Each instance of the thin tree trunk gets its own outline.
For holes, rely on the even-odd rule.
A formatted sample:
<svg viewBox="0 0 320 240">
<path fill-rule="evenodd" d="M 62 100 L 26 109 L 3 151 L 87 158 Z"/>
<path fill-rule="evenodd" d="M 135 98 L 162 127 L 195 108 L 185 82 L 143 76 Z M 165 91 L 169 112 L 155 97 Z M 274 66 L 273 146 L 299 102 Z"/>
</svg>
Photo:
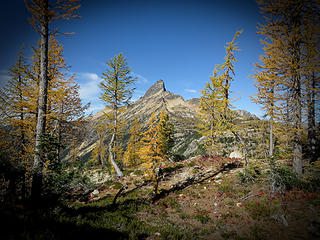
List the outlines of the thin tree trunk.
<svg viewBox="0 0 320 240">
<path fill-rule="evenodd" d="M 98 162 L 102 163 L 101 164 L 102 167 L 104 163 L 103 160 L 103 148 L 102 150 L 103 146 L 103 138 L 101 134 L 99 137 L 98 155 Z"/>
<path fill-rule="evenodd" d="M 293 117 L 294 123 L 294 129 L 293 150 L 293 167 L 296 173 L 300 175 L 302 174 L 302 144 L 301 123 L 301 116 L 302 112 L 301 105 L 301 88 L 300 77 L 301 76 L 297 75 L 293 77 L 293 111 L 294 119 Z"/>
<path fill-rule="evenodd" d="M 59 113 L 58 117 L 54 120 L 54 127 L 51 133 L 51 135 L 55 135 L 57 136 L 58 144 L 56 151 L 58 157 L 60 158 L 60 153 L 61 139 L 62 139 L 61 135 L 62 133 L 61 126 L 62 118 L 61 120 L 63 113 L 63 103 L 62 101 L 59 107 Z"/>
<path fill-rule="evenodd" d="M 113 151 L 112 147 L 114 143 L 115 135 L 115 133 L 113 133 L 111 140 L 109 144 L 109 153 L 110 161 L 115 170 L 117 174 L 117 176 L 122 177 L 123 175 L 122 171 L 120 169 L 117 165 L 114 159 Z"/>
<path fill-rule="evenodd" d="M 211 154 L 214 154 L 214 150 L 213 152 L 214 146 L 214 131 L 213 133 L 214 129 L 214 123 L 212 120 L 211 125 Z"/>
<path fill-rule="evenodd" d="M 39 87 L 38 110 L 37 117 L 36 134 L 35 151 L 36 153 L 34 158 L 33 169 L 32 192 L 32 200 L 38 201 L 41 195 L 42 181 L 42 167 L 41 158 L 39 150 L 41 135 L 45 133 L 46 121 L 47 96 L 48 78 L 48 18 L 47 14 L 48 6 L 48 0 L 41 1 L 41 7 L 42 15 L 41 28 L 40 35 L 41 33 L 40 46 L 41 51 L 40 64 L 40 80 Z"/>
<path fill-rule="evenodd" d="M 26 144 L 25 137 L 25 133 L 23 127 L 24 126 L 20 126 L 20 135 L 21 145 L 19 146 L 20 148 L 20 155 L 22 158 L 25 154 L 25 152 L 24 148 Z M 19 86 L 19 90 L 18 88 L 19 93 L 20 103 L 24 102 L 23 101 L 22 90 L 22 84 L 23 86 L 21 73 L 20 71 L 22 67 L 21 64 L 21 59 L 22 57 L 20 55 L 18 65 L 19 73 L 18 80 Z M 23 107 L 21 104 L 20 109 L 20 117 L 21 123 L 23 123 L 24 119 Z"/>
<path fill-rule="evenodd" d="M 309 86 L 307 99 L 308 107 L 308 134 L 307 139 L 308 143 L 308 147 L 310 151 L 310 162 L 312 162 L 316 161 L 316 135 L 315 130 L 316 132 L 315 117 L 315 76 L 313 72 L 311 81 L 311 90 Z"/>
<path fill-rule="evenodd" d="M 289 70 L 292 77 L 291 80 L 292 103 L 293 113 L 293 126 L 294 130 L 293 137 L 293 167 L 295 171 L 298 175 L 302 175 L 302 169 L 303 165 L 302 158 L 302 125 L 301 127 L 302 119 L 302 108 L 301 85 L 301 74 L 298 70 L 302 67 L 300 66 L 301 54 L 301 49 L 302 43 L 298 36 L 301 32 L 301 27 L 302 25 L 300 12 L 296 15 L 292 15 L 290 21 L 291 21 L 291 25 L 288 32 L 292 33 L 292 37 L 289 41 L 289 48 L 292 53 L 292 58 Z M 300 32 L 296 32 L 297 29 Z"/>
<path fill-rule="evenodd" d="M 270 122 L 270 126 L 269 141 L 269 157 L 272 157 L 273 155 L 274 148 L 273 137 L 273 120 L 271 117 Z"/>
<path fill-rule="evenodd" d="M 274 108 L 274 101 L 275 101 L 274 97 L 274 93 L 275 83 L 273 79 L 271 82 L 271 99 L 271 110 L 270 125 L 269 142 L 269 157 L 272 157 L 273 155 L 274 149 L 273 132 L 273 124 Z"/>
<path fill-rule="evenodd" d="M 237 140 L 238 141 L 240 142 L 243 147 L 242 146 L 242 151 L 244 155 L 244 159 L 247 166 L 249 165 L 249 161 L 247 157 L 247 152 L 248 152 L 244 142 L 242 138 L 241 138 L 239 134 L 238 134 L 234 131 L 232 131 L 232 132 Z"/>
<path fill-rule="evenodd" d="M 115 155 L 114 151 L 116 142 L 117 122 L 117 108 L 118 107 L 114 106 L 114 121 L 113 132 L 111 140 L 109 144 L 109 153 L 110 161 L 115 170 L 118 177 L 122 177 L 123 175 L 122 171 L 120 169 L 117 165 L 115 161 Z"/>
</svg>

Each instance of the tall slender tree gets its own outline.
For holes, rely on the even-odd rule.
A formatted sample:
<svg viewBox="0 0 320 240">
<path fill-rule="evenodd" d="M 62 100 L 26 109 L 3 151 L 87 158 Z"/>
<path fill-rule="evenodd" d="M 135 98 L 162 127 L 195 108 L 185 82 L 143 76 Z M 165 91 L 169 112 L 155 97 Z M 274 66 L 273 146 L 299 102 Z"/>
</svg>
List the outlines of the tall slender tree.
<svg viewBox="0 0 320 240">
<path fill-rule="evenodd" d="M 208 137 L 207 143 L 207 149 L 212 153 L 214 152 L 216 140 L 217 133 L 219 129 L 219 115 L 222 111 L 222 103 L 221 99 L 223 95 L 222 77 L 218 75 L 218 70 L 215 68 L 209 82 L 205 86 L 204 90 L 201 90 L 202 95 L 200 99 L 200 114 L 201 122 L 199 127 L 201 134 Z"/>
<path fill-rule="evenodd" d="M 161 148 L 163 158 L 167 160 L 168 159 L 169 161 L 172 155 L 172 149 L 174 145 L 174 126 L 170 121 L 169 114 L 163 110 L 160 112 L 159 121 L 160 143 L 160 150 Z"/>
<path fill-rule="evenodd" d="M 10 79 L 2 91 L 0 89 L 0 99 L 1 113 L 0 115 L 3 122 L 10 129 L 11 141 L 11 159 L 15 161 L 15 164 L 24 165 L 30 162 L 31 153 L 30 142 L 32 135 L 29 118 L 27 102 L 29 101 L 27 94 L 28 81 L 27 77 L 29 69 L 24 53 L 24 48 L 21 47 L 16 63 L 10 68 L 9 73 Z"/>
<path fill-rule="evenodd" d="M 50 36 L 49 40 L 48 59 L 48 79 L 49 79 L 47 91 L 46 122 L 46 132 L 56 136 L 60 144 L 68 144 L 68 140 L 72 140 L 71 136 L 74 132 L 72 129 L 81 122 L 85 120 L 85 111 L 88 107 L 88 105 L 83 105 L 80 98 L 79 90 L 79 86 L 75 81 L 75 75 L 70 73 L 70 68 L 65 61 L 63 53 L 64 53 L 64 49 L 62 45 L 54 36 Z M 38 93 L 40 78 L 39 80 L 40 60 L 40 50 L 41 48 L 39 44 L 35 47 L 33 47 L 33 54 L 31 58 L 32 62 L 28 77 L 28 88 L 29 102 L 28 104 L 30 113 L 34 113 L 36 116 L 37 110 L 37 102 L 39 91 Z"/>
<path fill-rule="evenodd" d="M 131 69 L 129 68 L 125 57 L 120 53 L 112 59 L 107 62 L 107 66 L 111 69 L 107 69 L 105 73 L 102 73 L 102 77 L 103 81 L 99 85 L 102 91 L 101 99 L 109 106 L 112 108 L 113 120 L 113 129 L 112 129 L 110 142 L 108 148 L 110 161 L 117 174 L 120 177 L 124 175 L 118 166 L 115 160 L 116 159 L 115 152 L 117 141 L 117 136 L 119 124 L 119 114 L 120 108 L 128 104 L 131 98 L 134 88 L 132 88 L 132 84 L 137 80 L 130 75 Z"/>
<path fill-rule="evenodd" d="M 230 95 L 230 88 L 234 73 L 234 64 L 236 60 L 234 52 L 239 50 L 236 41 L 238 37 L 243 31 L 237 31 L 234 36 L 232 42 L 227 43 L 225 60 L 224 64 L 216 65 L 213 74 L 210 78 L 210 82 L 207 83 L 200 99 L 200 116 L 203 121 L 200 127 L 201 129 L 201 133 L 209 137 L 207 145 L 212 153 L 215 147 L 215 139 L 217 136 L 229 131 L 233 133 L 239 142 L 245 153 L 245 147 L 242 139 L 236 131 L 235 126 L 233 122 L 231 108 L 232 107 Z"/>
<path fill-rule="evenodd" d="M 42 166 L 40 153 L 39 149 L 41 137 L 45 132 L 46 124 L 47 97 L 48 85 L 48 53 L 49 31 L 49 22 L 62 18 L 69 19 L 78 16 L 76 11 L 80 6 L 77 0 L 58 0 L 53 4 L 49 4 L 49 0 L 25 0 L 26 7 L 32 15 L 30 22 L 36 31 L 40 33 L 40 71 L 39 92 L 37 116 L 36 137 L 35 148 L 36 152 L 34 160 L 33 170 L 32 196 L 36 202 L 40 198 L 42 181 Z"/>
<path fill-rule="evenodd" d="M 279 110 L 280 116 L 285 122 L 288 129 L 291 134 L 292 142 L 293 165 L 295 170 L 298 174 L 302 174 L 302 133 L 303 131 L 302 124 L 304 108 L 304 100 L 306 95 L 310 104 L 309 117 L 315 116 L 312 110 L 312 95 L 315 90 L 311 87 L 312 71 L 314 67 L 310 60 L 312 59 L 310 49 L 316 50 L 315 45 L 310 48 L 311 42 L 316 39 L 311 35 L 316 32 L 310 28 L 310 20 L 312 25 L 319 23 L 309 16 L 314 15 L 319 16 L 319 4 L 317 1 L 309 0 L 270 1 L 259 1 L 263 13 L 267 16 L 265 24 L 258 26 L 259 33 L 265 36 L 263 41 L 265 54 L 261 59 L 261 64 L 256 65 L 262 71 L 257 71 L 255 77 L 258 89 L 258 102 L 264 105 L 271 120 L 274 118 L 274 110 Z M 263 81 L 267 81 L 275 86 L 269 94 L 263 93 Z M 312 125 L 311 120 L 309 125 Z"/>
<path fill-rule="evenodd" d="M 320 14 L 315 12 L 315 8 L 320 12 L 320 4 L 318 1 L 318 6 L 310 6 L 306 9 L 306 13 L 303 19 L 305 23 L 304 24 L 305 33 L 304 42 L 305 40 L 303 52 L 305 59 L 305 63 L 303 73 L 305 76 L 305 91 L 307 110 L 307 123 L 308 127 L 307 134 L 308 157 L 310 158 L 310 162 L 315 162 L 319 154 L 316 150 L 317 143 L 316 118 L 316 108 L 317 96 L 317 94 L 319 99 L 320 79 L 320 44 L 319 46 L 320 38 Z"/>
<path fill-rule="evenodd" d="M 158 192 L 158 177 L 157 171 L 161 166 L 164 162 L 164 155 L 161 147 L 162 143 L 161 137 L 159 120 L 154 112 L 152 114 L 148 123 L 148 129 L 142 134 L 141 143 L 141 147 L 139 151 L 139 156 L 142 163 L 141 166 L 146 167 L 145 175 L 148 179 L 152 181 L 154 185 L 154 193 L 157 194 Z"/>
<path fill-rule="evenodd" d="M 255 86 L 257 87 L 258 92 L 252 99 L 253 102 L 263 105 L 263 109 L 270 118 L 269 121 L 269 157 L 272 157 L 274 153 L 274 121 L 281 119 L 281 102 L 282 96 L 278 94 L 281 90 L 276 82 L 282 81 L 281 76 L 277 75 L 273 68 L 266 69 L 264 66 L 273 64 L 272 61 L 272 57 L 270 57 L 270 53 L 275 50 L 271 45 L 265 42 L 266 45 L 265 50 L 267 50 L 269 54 L 264 55 L 259 58 L 262 64 L 258 64 L 254 65 L 259 69 L 252 77 L 256 80 Z"/>
<path fill-rule="evenodd" d="M 235 75 L 234 69 L 234 65 L 237 61 L 234 55 L 236 51 L 239 51 L 236 40 L 242 32 L 242 30 L 238 30 L 235 34 L 231 42 L 228 42 L 226 46 L 225 47 L 226 51 L 225 62 L 217 67 L 222 74 L 222 82 L 223 90 L 224 94 L 222 99 L 223 107 L 223 115 L 222 115 L 225 120 L 226 124 L 230 123 L 231 111 L 231 110 L 230 87 L 233 80 L 233 76 Z"/>
</svg>

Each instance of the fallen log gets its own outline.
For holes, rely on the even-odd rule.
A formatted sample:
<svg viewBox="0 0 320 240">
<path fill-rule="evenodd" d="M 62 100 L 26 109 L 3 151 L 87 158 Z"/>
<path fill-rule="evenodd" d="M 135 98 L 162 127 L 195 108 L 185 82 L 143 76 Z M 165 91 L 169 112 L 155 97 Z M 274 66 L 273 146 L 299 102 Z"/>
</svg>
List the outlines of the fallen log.
<svg viewBox="0 0 320 240">
<path fill-rule="evenodd" d="M 241 164 L 237 163 L 226 163 L 221 165 L 219 169 L 212 170 L 200 173 L 198 175 L 191 177 L 189 177 L 181 181 L 176 183 L 169 189 L 162 189 L 159 194 L 156 194 L 151 197 L 151 201 L 154 202 L 166 196 L 172 192 L 179 190 L 181 190 L 191 185 L 195 184 L 200 183 L 210 178 L 217 176 L 219 173 L 242 166 Z M 114 206 L 115 205 L 117 200 L 120 196 L 123 197 L 145 186 L 151 185 L 152 181 L 144 181 L 143 183 L 130 190 L 126 191 L 124 190 L 128 189 L 128 186 L 124 186 L 118 191 L 113 200 L 112 206 Z M 105 198 L 112 197 L 112 195 L 108 194 L 106 194 L 106 195 L 92 201 L 97 201 L 101 200 Z M 164 174 L 158 177 L 161 179 L 171 174 Z"/>
<path fill-rule="evenodd" d="M 113 200 L 112 206 L 113 204 L 113 206 L 116 205 L 116 201 L 117 199 L 126 188 L 127 190 L 128 186 L 126 185 L 124 186 L 118 191 Z"/>
</svg>

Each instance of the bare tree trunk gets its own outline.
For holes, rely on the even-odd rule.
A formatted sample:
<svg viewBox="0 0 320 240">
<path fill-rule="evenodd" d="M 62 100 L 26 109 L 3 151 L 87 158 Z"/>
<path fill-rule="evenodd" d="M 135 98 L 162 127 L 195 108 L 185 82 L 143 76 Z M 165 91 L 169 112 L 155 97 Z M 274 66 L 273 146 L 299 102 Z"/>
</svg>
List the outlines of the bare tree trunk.
<svg viewBox="0 0 320 240">
<path fill-rule="evenodd" d="M 271 117 L 270 122 L 270 126 L 269 141 L 269 157 L 272 157 L 273 155 L 274 148 L 273 137 L 273 120 Z"/>
<path fill-rule="evenodd" d="M 311 81 L 312 81 L 311 85 L 308 90 L 307 102 L 308 106 L 308 135 L 307 137 L 308 147 L 310 151 L 310 162 L 312 162 L 316 161 L 316 137 L 315 112 L 315 76 L 313 72 Z"/>
<path fill-rule="evenodd" d="M 242 148 L 242 152 L 244 155 L 244 159 L 247 166 L 249 165 L 249 159 L 248 161 L 247 154 L 248 152 L 244 142 L 240 135 L 238 134 L 234 131 L 231 132 L 234 134 L 234 135 L 237 141 L 240 142 L 243 147 Z"/>
<path fill-rule="evenodd" d="M 114 159 L 113 151 L 112 147 L 114 143 L 115 135 L 115 133 L 113 133 L 111 140 L 109 144 L 109 153 L 110 161 L 115 170 L 117 174 L 117 176 L 122 177 L 123 175 L 122 171 L 120 169 L 117 165 Z"/>
<path fill-rule="evenodd" d="M 214 123 L 212 120 L 211 125 L 211 154 L 214 154 L 214 150 L 213 152 L 214 146 L 214 131 L 213 133 L 214 129 Z"/>
<path fill-rule="evenodd" d="M 54 120 L 54 125 L 53 129 L 51 133 L 51 135 L 55 135 L 56 136 L 58 141 L 58 145 L 56 151 L 58 157 L 60 158 L 61 142 L 62 137 L 61 135 L 62 133 L 61 126 L 63 110 L 63 102 L 61 102 L 61 104 L 59 106 L 59 113 L 58 117 Z"/>
<path fill-rule="evenodd" d="M 274 149 L 273 132 L 273 124 L 274 108 L 274 94 L 275 82 L 273 81 L 270 83 L 272 84 L 271 93 L 272 97 L 271 104 L 271 110 L 270 125 L 269 142 L 269 157 L 272 157 L 273 155 Z"/>
<path fill-rule="evenodd" d="M 300 77 L 297 73 L 293 78 L 293 111 L 294 129 L 293 150 L 293 167 L 296 173 L 300 175 L 302 174 L 302 144 L 301 123 L 301 117 L 302 113 L 301 104 L 301 88 Z"/>
<path fill-rule="evenodd" d="M 39 152 L 39 148 L 41 135 L 45 133 L 46 121 L 47 96 L 48 80 L 48 33 L 48 18 L 47 14 L 48 8 L 48 0 L 44 0 L 40 2 L 42 3 L 41 10 L 42 17 L 40 35 L 41 33 L 40 46 L 41 53 L 40 62 L 40 76 L 39 89 L 38 108 L 36 129 L 35 158 L 34 156 L 33 170 L 32 191 L 31 195 L 33 200 L 37 201 L 40 197 L 42 185 L 42 168 L 41 157 Z"/>
<path fill-rule="evenodd" d="M 301 49 L 302 43 L 298 36 L 301 32 L 302 23 L 301 20 L 301 14 L 299 11 L 296 15 L 291 15 L 289 19 L 291 24 L 289 28 L 289 32 L 292 33 L 292 38 L 288 39 L 289 43 L 288 47 L 292 53 L 290 66 L 289 70 L 291 78 L 291 91 L 292 95 L 293 129 L 293 167 L 295 171 L 298 175 L 302 175 L 302 169 L 303 165 L 302 158 L 302 125 L 301 127 L 302 119 L 302 105 L 301 86 L 301 82 L 300 63 L 302 54 L 301 53 Z"/>
<path fill-rule="evenodd" d="M 114 121 L 113 132 L 111 140 L 109 144 L 109 153 L 110 161 L 116 172 L 118 177 L 122 177 L 123 175 L 122 171 L 120 169 L 117 165 L 115 161 L 114 151 L 113 147 L 114 149 L 116 141 L 117 123 L 117 107 L 114 107 Z"/>
<path fill-rule="evenodd" d="M 20 71 L 22 67 L 22 57 L 20 54 L 18 62 L 19 75 L 18 77 L 19 89 L 19 93 L 20 103 L 22 103 L 24 100 L 22 94 L 23 96 L 22 89 L 23 89 L 22 85 L 23 85 L 21 73 Z M 24 130 L 22 126 L 20 126 L 20 135 L 21 145 L 19 146 L 20 150 L 20 156 L 23 157 L 24 157 L 25 153 L 25 148 L 24 148 L 26 144 L 25 135 L 25 134 Z M 23 106 L 21 104 L 20 110 L 20 119 L 22 123 L 24 120 Z"/>
<path fill-rule="evenodd" d="M 103 158 L 103 148 L 102 150 L 103 146 L 103 140 L 102 136 L 99 136 L 99 141 L 98 152 L 99 150 L 98 155 L 98 162 L 102 164 L 101 165 L 102 167 L 104 163 Z"/>
</svg>

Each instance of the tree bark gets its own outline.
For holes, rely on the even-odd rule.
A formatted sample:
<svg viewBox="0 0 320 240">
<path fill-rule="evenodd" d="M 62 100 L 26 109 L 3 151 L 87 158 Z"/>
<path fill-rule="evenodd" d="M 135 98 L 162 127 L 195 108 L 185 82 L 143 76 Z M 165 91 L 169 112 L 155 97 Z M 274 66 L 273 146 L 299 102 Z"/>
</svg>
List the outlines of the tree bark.
<svg viewBox="0 0 320 240">
<path fill-rule="evenodd" d="M 269 141 L 269 157 L 272 157 L 273 155 L 274 148 L 273 139 L 273 120 L 271 117 L 270 122 L 270 126 Z"/>
<path fill-rule="evenodd" d="M 114 143 L 115 135 L 115 133 L 113 133 L 111 140 L 109 144 L 109 153 L 110 161 L 116 172 L 118 177 L 122 177 L 123 175 L 122 171 L 120 169 L 117 165 L 114 159 L 113 151 L 112 147 Z"/>
<path fill-rule="evenodd" d="M 115 155 L 114 151 L 116 144 L 117 125 L 118 123 L 117 119 L 118 117 L 118 101 L 117 90 L 115 93 L 114 99 L 115 97 L 115 101 L 113 104 L 114 123 L 113 126 L 113 132 L 111 140 L 109 144 L 109 153 L 110 161 L 116 172 L 118 177 L 122 177 L 123 175 L 122 171 L 120 169 L 116 163 L 115 160 Z M 118 86 L 118 78 L 116 75 L 116 86 Z"/>
<path fill-rule="evenodd" d="M 309 86 L 307 99 L 308 107 L 308 133 L 307 137 L 308 147 L 310 151 L 310 162 L 314 162 L 317 158 L 316 153 L 316 134 L 315 115 L 315 75 L 313 72 L 311 82 L 311 90 Z"/>
<path fill-rule="evenodd" d="M 22 94 L 23 85 L 21 73 L 22 65 L 22 57 L 20 54 L 18 62 L 18 64 L 19 73 L 18 80 L 19 87 L 18 92 L 19 90 L 20 105 L 23 101 L 23 92 Z M 25 154 L 25 145 L 26 145 L 24 128 L 21 125 L 20 127 L 20 135 L 21 145 L 19 146 L 20 150 L 20 156 L 23 158 Z M 24 112 L 23 114 L 24 109 L 22 105 L 20 107 L 20 116 L 21 124 L 24 120 Z"/>
<path fill-rule="evenodd" d="M 42 169 L 43 167 L 41 161 L 42 160 L 40 155 L 39 148 L 41 137 L 41 135 L 45 133 L 46 121 L 47 96 L 48 82 L 48 27 L 48 18 L 47 14 L 48 10 L 48 0 L 41 0 L 41 11 L 42 11 L 40 35 L 41 35 L 40 44 L 41 55 L 40 60 L 40 75 L 39 90 L 38 107 L 37 118 L 36 131 L 35 154 L 33 166 L 33 170 L 32 191 L 31 195 L 32 199 L 36 201 L 40 199 L 42 184 Z"/>
<path fill-rule="evenodd" d="M 249 161 L 247 155 L 248 152 L 244 142 L 240 135 L 238 134 L 234 131 L 231 132 L 234 134 L 234 135 L 237 141 L 239 141 L 243 147 L 242 148 L 242 152 L 244 155 L 244 159 L 247 166 L 249 165 Z"/>
<path fill-rule="evenodd" d="M 302 144 L 301 123 L 301 117 L 302 113 L 301 104 L 301 88 L 300 77 L 297 73 L 297 75 L 293 77 L 293 111 L 294 119 L 293 117 L 294 123 L 294 129 L 293 150 L 293 167 L 296 173 L 300 175 L 302 174 Z"/>
</svg>

